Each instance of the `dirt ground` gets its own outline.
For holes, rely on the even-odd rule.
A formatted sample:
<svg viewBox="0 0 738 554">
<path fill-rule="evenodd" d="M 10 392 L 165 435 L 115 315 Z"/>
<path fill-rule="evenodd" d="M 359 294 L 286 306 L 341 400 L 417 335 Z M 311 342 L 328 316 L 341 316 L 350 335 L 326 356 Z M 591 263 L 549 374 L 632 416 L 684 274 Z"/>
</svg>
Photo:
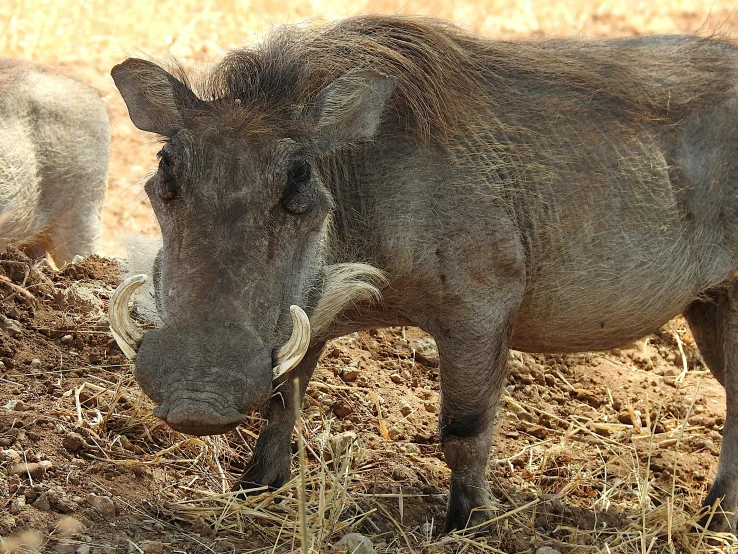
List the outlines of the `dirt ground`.
<svg viewBox="0 0 738 554">
<path fill-rule="evenodd" d="M 309 525 L 316 552 L 322 552 L 348 529 L 369 536 L 379 552 L 530 552 L 543 545 L 574 552 L 598 551 L 606 542 L 613 552 L 630 552 L 627 545 L 643 532 L 656 540 L 656 552 L 670 551 L 664 527 L 669 519 L 673 549 L 692 548 L 701 540 L 688 526 L 716 469 L 724 411 L 724 391 L 706 372 L 682 323 L 678 320 L 658 334 L 620 351 L 563 356 L 511 354 L 511 373 L 497 431 L 490 472 L 499 518 L 490 537 L 469 539 L 462 536 L 439 537 L 448 479 L 435 424 L 438 399 L 437 353 L 429 339 L 416 329 L 391 328 L 338 339 L 327 349 L 305 403 L 303 431 L 307 444 L 307 502 L 310 510 L 331 512 Z M 96 256 L 58 272 L 36 267 L 20 253 L 12 250 L 0 257 L 0 345 L 0 463 L 4 473 L 0 481 L 0 535 L 16 538 L 22 529 L 36 532 L 37 550 L 47 552 L 230 552 L 293 551 L 294 543 L 296 483 L 278 494 L 287 499 L 278 505 L 268 493 L 239 506 L 226 492 L 246 463 L 260 424 L 257 417 L 225 437 L 196 439 L 172 432 L 151 415 L 151 405 L 135 385 L 128 364 L 108 332 L 105 304 L 121 275 L 118 262 Z M 351 445 L 338 468 L 332 451 L 344 449 L 346 439 Z M 321 508 L 317 497 L 331 498 L 331 509 Z M 334 500 L 339 480 L 345 497 Z M 683 381 L 677 379 L 685 363 L 689 369 Z"/>
<path fill-rule="evenodd" d="M 488 535 L 441 534 L 449 474 L 437 441 L 438 360 L 431 340 L 416 328 L 394 328 L 356 334 L 334 341 L 323 355 L 305 402 L 302 427 L 305 461 L 300 464 L 296 439 L 292 482 L 282 490 L 238 500 L 227 492 L 248 461 L 261 423 L 257 416 L 224 437 L 193 438 L 171 431 L 151 414 L 152 405 L 135 384 L 130 366 L 110 336 L 106 313 L 107 300 L 122 276 L 118 261 L 95 256 L 57 272 L 32 262 L 13 249 L 0 255 L 0 533 L 0 551 L 94 553 L 329 552 L 344 534 L 357 531 L 370 540 L 377 552 L 535 552 L 546 545 L 560 552 L 665 553 L 734 552 L 738 545 L 734 537 L 708 535 L 693 526 L 700 503 L 716 471 L 725 409 L 724 391 L 705 369 L 683 319 L 675 320 L 654 335 L 616 351 L 562 356 L 511 353 L 510 374 L 490 459 L 489 481 L 495 495 L 494 517 Z M 114 55 L 107 51 L 98 58 L 81 60 L 73 55 L 42 55 L 98 89 L 106 101 L 112 124 L 113 142 L 101 253 L 123 257 L 122 235 L 156 236 L 157 229 L 140 181 L 155 164 L 156 145 L 132 126 L 108 74 Z M 677 1 L 668 15 L 653 14 L 647 3 L 601 3 L 571 13 L 557 34 L 584 32 L 589 36 L 617 36 L 656 32 L 732 31 L 732 11 Z M 476 29 L 505 38 L 553 34 L 543 18 L 510 17 L 493 2 Z M 185 63 L 194 65 L 217 58 L 213 39 L 186 50 Z M 471 21 L 460 2 L 453 11 L 436 14 Z"/>
</svg>

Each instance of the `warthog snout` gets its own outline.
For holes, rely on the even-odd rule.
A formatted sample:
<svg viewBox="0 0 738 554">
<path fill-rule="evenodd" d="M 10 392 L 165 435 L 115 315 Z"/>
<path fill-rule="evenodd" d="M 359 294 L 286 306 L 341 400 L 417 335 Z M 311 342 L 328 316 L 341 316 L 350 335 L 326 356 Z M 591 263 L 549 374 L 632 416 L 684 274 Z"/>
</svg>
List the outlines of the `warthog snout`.
<svg viewBox="0 0 738 554">
<path fill-rule="evenodd" d="M 136 379 L 145 393 L 159 405 L 153 412 L 175 430 L 196 435 L 219 434 L 234 428 L 251 411 L 261 408 L 272 394 L 272 380 L 291 370 L 302 360 L 310 341 L 310 322 L 304 311 L 297 306 L 290 306 L 293 328 L 290 339 L 279 348 L 266 344 L 249 327 L 239 323 L 214 319 L 196 324 L 178 325 L 174 324 L 144 332 L 129 316 L 128 305 L 132 292 L 146 280 L 145 275 L 134 275 L 125 280 L 117 289 L 110 301 L 109 316 L 114 337 L 125 354 L 136 361 Z"/>
<path fill-rule="evenodd" d="M 197 435 L 223 433 L 235 427 L 249 412 L 259 409 L 268 399 L 272 392 L 272 347 L 266 345 L 253 333 L 242 325 L 209 320 L 198 325 L 172 325 L 148 331 L 143 338 L 136 357 L 135 376 L 143 391 L 159 406 L 154 413 L 175 430 Z"/>
</svg>

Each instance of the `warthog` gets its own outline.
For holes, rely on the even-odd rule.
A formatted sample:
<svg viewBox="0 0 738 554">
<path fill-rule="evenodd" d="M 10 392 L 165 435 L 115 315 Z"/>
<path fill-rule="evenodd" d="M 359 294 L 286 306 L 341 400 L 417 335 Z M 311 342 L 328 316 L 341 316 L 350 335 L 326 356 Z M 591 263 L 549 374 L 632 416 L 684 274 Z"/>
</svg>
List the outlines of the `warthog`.
<svg viewBox="0 0 738 554">
<path fill-rule="evenodd" d="M 222 433 L 236 426 L 250 410 L 261 409 L 267 422 L 240 485 L 282 485 L 289 476 L 294 376 L 303 393 L 327 339 L 378 326 L 417 325 L 435 337 L 440 353 L 441 405 L 439 426 L 446 462 L 452 470 L 446 529 L 483 522 L 488 498 L 485 474 L 494 416 L 504 382 L 508 350 L 565 352 L 610 349 L 648 334 L 681 312 L 687 317 L 706 362 L 727 390 L 728 408 L 719 471 L 705 503 L 734 512 L 738 499 L 738 289 L 734 273 L 738 266 L 738 49 L 728 42 L 689 36 L 660 36 L 610 40 L 553 39 L 512 42 L 481 39 L 442 21 L 404 17 L 364 16 L 314 28 L 296 26 L 275 31 L 259 45 L 232 52 L 196 85 L 145 60 L 128 59 L 111 71 L 137 128 L 164 137 L 158 171 L 145 186 L 164 235 L 153 274 L 161 326 L 144 334 L 122 311 L 138 278 L 121 286 L 111 312 L 120 345 L 135 358 L 136 377 L 145 392 L 159 405 L 155 413 L 176 430 L 194 434 Z M 718 518 L 724 527 L 736 519 Z"/>
<path fill-rule="evenodd" d="M 79 82 L 37 66 L 11 59 L 0 59 L 0 247 L 13 242 L 33 257 L 39 257 L 48 252 L 58 266 L 71 261 L 75 255 L 87 255 L 95 251 L 101 228 L 101 212 L 105 195 L 110 138 L 108 119 L 104 103 L 93 90 Z"/>
</svg>

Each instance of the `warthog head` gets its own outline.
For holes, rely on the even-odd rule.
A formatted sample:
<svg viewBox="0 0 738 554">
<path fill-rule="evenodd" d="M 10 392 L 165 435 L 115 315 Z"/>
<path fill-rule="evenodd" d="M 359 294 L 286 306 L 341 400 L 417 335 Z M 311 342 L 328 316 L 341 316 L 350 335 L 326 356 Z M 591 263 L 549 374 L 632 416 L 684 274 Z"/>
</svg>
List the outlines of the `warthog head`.
<svg viewBox="0 0 738 554">
<path fill-rule="evenodd" d="M 136 378 L 145 392 L 160 406 L 154 412 L 176 430 L 199 435 L 222 433 L 236 426 L 248 411 L 260 408 L 273 392 L 273 379 L 298 364 L 308 347 L 311 323 L 314 340 L 346 304 L 376 293 L 378 270 L 363 264 L 326 265 L 333 200 L 329 187 L 320 174 L 320 160 L 350 143 L 371 138 L 378 127 L 384 104 L 395 88 L 396 79 L 371 69 L 353 69 L 316 90 L 312 97 L 277 102 L 294 83 L 276 83 L 284 90 L 260 89 L 247 73 L 225 72 L 223 79 L 242 79 L 242 83 L 210 83 L 212 92 L 199 98 L 186 83 L 151 62 L 132 58 L 113 68 L 112 75 L 128 107 L 131 120 L 140 129 L 164 137 L 157 171 L 144 186 L 161 228 L 163 245 L 157 256 L 153 273 L 157 308 L 163 325 L 144 334 L 127 316 L 127 299 L 143 278 L 137 276 L 122 286 L 111 303 L 111 326 L 122 349 L 135 358 Z"/>
</svg>

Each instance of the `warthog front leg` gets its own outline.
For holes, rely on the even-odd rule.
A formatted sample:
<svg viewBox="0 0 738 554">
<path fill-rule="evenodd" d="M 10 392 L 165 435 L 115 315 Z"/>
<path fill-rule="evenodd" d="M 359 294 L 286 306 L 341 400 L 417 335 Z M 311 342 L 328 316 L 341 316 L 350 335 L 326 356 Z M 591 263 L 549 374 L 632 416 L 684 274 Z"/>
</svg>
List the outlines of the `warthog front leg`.
<svg viewBox="0 0 738 554">
<path fill-rule="evenodd" d="M 701 353 L 713 374 L 725 388 L 727 409 L 717 473 L 703 504 L 710 509 L 719 501 L 719 506 L 710 523 L 710 527 L 716 531 L 735 531 L 738 508 L 738 283 L 733 283 L 725 289 L 713 292 L 708 300 L 696 301 L 685 310 L 684 314 L 689 324 Z M 709 516 L 705 516 L 701 523 L 706 524 Z"/>
<path fill-rule="evenodd" d="M 294 401 L 294 389 L 293 380 L 299 377 L 300 391 L 299 399 L 303 398 L 325 343 L 310 348 L 298 366 L 284 375 L 278 380 L 281 384 L 262 412 L 265 423 L 258 438 L 253 456 L 247 468 L 234 488 L 246 490 L 264 486 L 274 489 L 281 487 L 290 478 L 291 440 L 297 411 Z"/>
<path fill-rule="evenodd" d="M 499 305 L 484 313 L 469 313 L 452 324 L 445 324 L 434 333 L 439 349 L 441 364 L 441 405 L 439 425 L 446 462 L 452 471 L 446 522 L 446 531 L 474 526 L 488 520 L 489 514 L 484 508 L 490 500 L 486 478 L 486 467 L 492 440 L 493 421 L 504 382 L 510 330 L 510 307 Z"/>
</svg>

